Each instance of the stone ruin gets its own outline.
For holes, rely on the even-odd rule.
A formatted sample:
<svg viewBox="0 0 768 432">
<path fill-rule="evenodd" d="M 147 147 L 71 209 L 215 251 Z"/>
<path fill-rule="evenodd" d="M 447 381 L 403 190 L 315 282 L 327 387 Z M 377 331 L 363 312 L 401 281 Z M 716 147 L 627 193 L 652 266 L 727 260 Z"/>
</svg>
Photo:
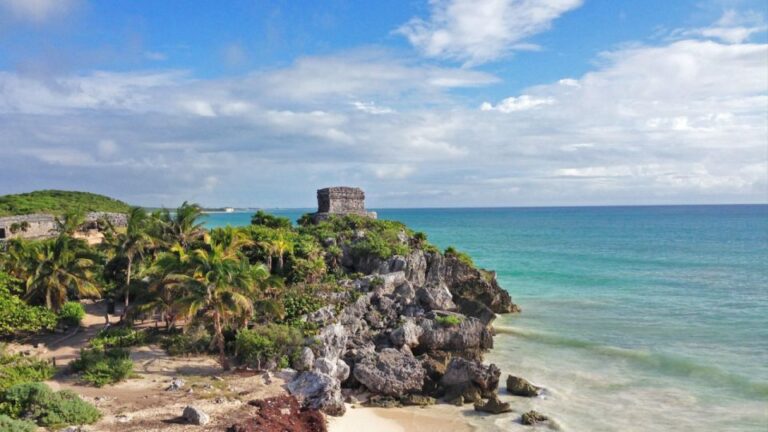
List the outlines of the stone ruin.
<svg viewBox="0 0 768 432">
<path fill-rule="evenodd" d="M 35 239 L 41 239 L 55 237 L 58 233 L 58 225 L 55 215 L 42 214 L 34 214 L 0 217 L 0 241 L 14 238 Z M 85 215 L 84 222 L 75 233 L 75 237 L 83 238 L 92 243 L 100 242 L 104 237 L 100 233 L 105 230 L 107 222 L 117 228 L 127 226 L 127 215 L 121 213 L 103 212 L 90 212 Z"/>
<path fill-rule="evenodd" d="M 319 222 L 326 219 L 332 215 L 356 215 L 377 218 L 377 214 L 366 210 L 364 205 L 365 195 L 364 191 L 359 188 L 339 186 L 337 187 L 330 187 L 317 190 L 318 211 L 312 215 L 315 223 Z"/>
</svg>

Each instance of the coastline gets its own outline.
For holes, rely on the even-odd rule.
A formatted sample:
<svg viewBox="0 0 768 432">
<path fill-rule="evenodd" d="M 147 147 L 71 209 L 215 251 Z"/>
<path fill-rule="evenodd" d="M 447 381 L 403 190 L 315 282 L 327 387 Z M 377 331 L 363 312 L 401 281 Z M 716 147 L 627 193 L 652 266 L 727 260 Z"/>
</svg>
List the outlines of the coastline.
<svg viewBox="0 0 768 432">
<path fill-rule="evenodd" d="M 381 408 L 355 406 L 347 404 L 347 411 L 342 417 L 328 417 L 328 432 L 403 432 L 420 430 L 431 431 L 473 432 L 478 430 L 468 423 L 464 413 L 473 410 L 465 408 L 460 408 L 445 404 L 426 407 L 415 407 Z"/>
</svg>

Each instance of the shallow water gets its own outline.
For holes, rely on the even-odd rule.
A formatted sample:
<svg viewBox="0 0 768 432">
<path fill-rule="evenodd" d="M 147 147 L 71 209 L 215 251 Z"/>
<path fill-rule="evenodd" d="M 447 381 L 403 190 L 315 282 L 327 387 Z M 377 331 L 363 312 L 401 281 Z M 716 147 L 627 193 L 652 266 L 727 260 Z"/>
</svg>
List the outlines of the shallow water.
<svg viewBox="0 0 768 432">
<path fill-rule="evenodd" d="M 523 427 L 514 423 L 521 412 L 532 407 L 556 419 L 564 431 L 768 431 L 768 206 L 757 206 L 693 206 L 482 209 L 438 209 L 378 210 L 381 218 L 401 220 L 414 229 L 426 232 L 431 241 L 442 247 L 454 245 L 470 254 L 478 265 L 498 271 L 498 279 L 523 309 L 523 314 L 502 316 L 495 323 L 498 334 L 488 360 L 497 363 L 504 372 L 522 376 L 548 389 L 545 397 L 533 399 L 514 398 L 515 414 L 490 417 L 467 416 L 467 420 L 485 430 L 512 430 Z M 211 225 L 248 223 L 249 214 L 211 215 Z M 295 219 L 302 211 L 277 211 Z"/>
</svg>

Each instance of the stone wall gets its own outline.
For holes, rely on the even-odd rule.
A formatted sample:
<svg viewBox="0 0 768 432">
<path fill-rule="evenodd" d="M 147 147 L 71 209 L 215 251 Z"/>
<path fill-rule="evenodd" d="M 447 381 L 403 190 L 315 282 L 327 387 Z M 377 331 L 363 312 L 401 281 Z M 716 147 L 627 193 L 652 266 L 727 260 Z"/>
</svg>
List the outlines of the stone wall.
<svg viewBox="0 0 768 432">
<path fill-rule="evenodd" d="M 317 190 L 318 212 L 313 215 L 314 222 L 321 221 L 334 214 L 343 215 L 352 214 L 376 218 L 376 213 L 366 211 L 364 202 L 365 195 L 362 189 L 351 187 L 330 187 Z"/>
<path fill-rule="evenodd" d="M 56 219 L 53 215 L 47 214 L 30 214 L 28 215 L 21 215 L 4 217 L 0 217 L 0 240 L 5 240 L 14 238 L 37 239 L 54 237 L 58 234 Z M 79 230 L 79 234 L 92 236 L 92 231 L 100 231 L 107 228 L 98 223 L 106 219 L 115 227 L 125 227 L 127 224 L 127 215 L 121 213 L 99 212 L 91 212 L 86 214 L 85 222 Z"/>
<path fill-rule="evenodd" d="M 54 216 L 47 214 L 32 214 L 28 215 L 0 217 L 0 240 L 15 238 L 43 238 L 50 237 L 56 234 L 56 222 Z"/>
</svg>

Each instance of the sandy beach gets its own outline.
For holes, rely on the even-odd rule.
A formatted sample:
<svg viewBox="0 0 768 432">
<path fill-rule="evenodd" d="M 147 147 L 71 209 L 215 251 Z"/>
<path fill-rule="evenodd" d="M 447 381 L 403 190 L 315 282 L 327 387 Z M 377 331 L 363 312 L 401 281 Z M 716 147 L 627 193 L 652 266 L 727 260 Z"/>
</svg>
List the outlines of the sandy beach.
<svg viewBox="0 0 768 432">
<path fill-rule="evenodd" d="M 463 418 L 460 409 L 452 406 L 440 405 L 424 408 L 416 407 L 393 408 L 389 409 L 379 408 L 370 408 L 347 405 L 347 411 L 343 417 L 329 417 L 329 432 L 395 432 L 418 431 L 437 431 L 470 432 L 476 430 L 468 425 Z"/>
</svg>

